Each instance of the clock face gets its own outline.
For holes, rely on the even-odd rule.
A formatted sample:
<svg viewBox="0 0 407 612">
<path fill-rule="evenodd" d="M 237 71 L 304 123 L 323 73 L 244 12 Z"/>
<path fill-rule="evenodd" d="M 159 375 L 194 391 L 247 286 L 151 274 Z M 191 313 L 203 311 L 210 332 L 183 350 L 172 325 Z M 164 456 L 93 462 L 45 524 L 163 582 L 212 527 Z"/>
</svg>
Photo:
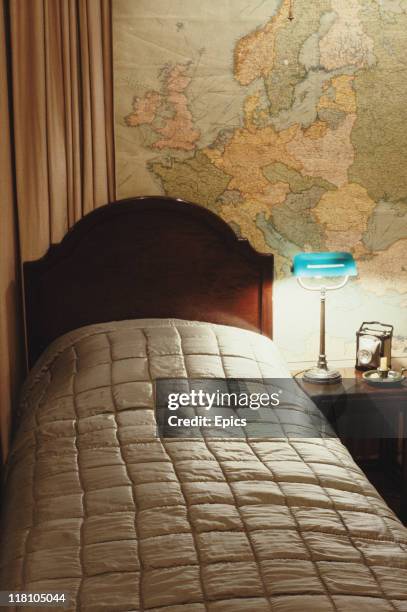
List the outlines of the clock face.
<svg viewBox="0 0 407 612">
<path fill-rule="evenodd" d="M 372 361 L 373 355 L 371 351 L 367 349 L 359 349 L 358 354 L 358 360 L 361 365 L 367 365 Z"/>
</svg>

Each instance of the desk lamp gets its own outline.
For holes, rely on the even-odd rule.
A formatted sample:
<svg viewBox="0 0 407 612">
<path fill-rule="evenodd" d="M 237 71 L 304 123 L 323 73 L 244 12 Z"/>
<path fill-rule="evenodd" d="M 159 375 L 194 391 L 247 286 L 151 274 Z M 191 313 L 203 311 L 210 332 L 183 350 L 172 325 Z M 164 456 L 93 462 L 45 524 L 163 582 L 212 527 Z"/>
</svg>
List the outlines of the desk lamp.
<svg viewBox="0 0 407 612">
<path fill-rule="evenodd" d="M 300 286 L 307 290 L 320 291 L 320 349 L 317 365 L 306 371 L 303 378 L 307 382 L 324 384 L 339 383 L 342 378 L 340 372 L 328 368 L 325 350 L 325 304 L 327 291 L 339 289 L 345 285 L 349 277 L 357 274 L 356 266 L 353 256 L 346 252 L 315 252 L 313 253 L 300 253 L 294 256 L 292 270 Z M 309 283 L 303 279 L 317 279 L 316 284 L 312 281 Z"/>
</svg>

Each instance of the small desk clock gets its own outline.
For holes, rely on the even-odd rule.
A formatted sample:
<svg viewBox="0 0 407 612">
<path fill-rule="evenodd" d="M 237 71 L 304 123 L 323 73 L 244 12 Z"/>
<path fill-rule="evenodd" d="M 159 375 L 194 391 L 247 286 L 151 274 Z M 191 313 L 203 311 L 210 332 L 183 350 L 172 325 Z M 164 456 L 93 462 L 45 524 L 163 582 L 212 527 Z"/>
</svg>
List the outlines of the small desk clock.
<svg viewBox="0 0 407 612">
<path fill-rule="evenodd" d="M 387 358 L 387 364 L 390 369 L 391 365 L 391 350 L 393 330 L 393 326 L 388 324 L 383 324 L 375 320 L 370 322 L 363 322 L 356 334 L 356 369 L 366 371 L 376 369 L 380 366 L 380 360 L 383 356 Z"/>
</svg>

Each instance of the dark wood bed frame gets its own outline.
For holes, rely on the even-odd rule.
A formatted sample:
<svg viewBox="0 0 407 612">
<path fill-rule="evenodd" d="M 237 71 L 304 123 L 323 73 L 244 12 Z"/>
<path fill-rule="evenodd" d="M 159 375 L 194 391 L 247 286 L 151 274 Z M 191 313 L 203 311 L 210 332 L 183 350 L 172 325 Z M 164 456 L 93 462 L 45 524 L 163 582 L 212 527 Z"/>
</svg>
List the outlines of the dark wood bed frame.
<svg viewBox="0 0 407 612">
<path fill-rule="evenodd" d="M 88 324 L 127 319 L 169 317 L 226 324 L 257 331 L 272 337 L 272 297 L 273 255 L 257 253 L 246 240 L 239 239 L 228 225 L 215 214 L 200 206 L 171 198 L 154 196 L 134 198 L 111 203 L 88 214 L 73 227 L 59 244 L 51 246 L 42 259 L 24 264 L 25 311 L 29 367 L 33 364 L 50 342 L 62 334 Z"/>
</svg>

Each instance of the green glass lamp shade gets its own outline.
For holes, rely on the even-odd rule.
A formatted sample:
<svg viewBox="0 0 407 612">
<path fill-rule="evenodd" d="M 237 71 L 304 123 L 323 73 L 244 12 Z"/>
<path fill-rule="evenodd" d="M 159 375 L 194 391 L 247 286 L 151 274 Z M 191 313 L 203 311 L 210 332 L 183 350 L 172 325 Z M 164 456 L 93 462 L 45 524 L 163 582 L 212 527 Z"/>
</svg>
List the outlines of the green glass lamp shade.
<svg viewBox="0 0 407 612">
<path fill-rule="evenodd" d="M 326 277 L 349 276 L 353 276 L 357 275 L 356 263 L 351 253 L 345 252 L 313 252 L 311 253 L 300 253 L 294 256 L 292 269 L 294 276 L 301 277 Z"/>
</svg>

